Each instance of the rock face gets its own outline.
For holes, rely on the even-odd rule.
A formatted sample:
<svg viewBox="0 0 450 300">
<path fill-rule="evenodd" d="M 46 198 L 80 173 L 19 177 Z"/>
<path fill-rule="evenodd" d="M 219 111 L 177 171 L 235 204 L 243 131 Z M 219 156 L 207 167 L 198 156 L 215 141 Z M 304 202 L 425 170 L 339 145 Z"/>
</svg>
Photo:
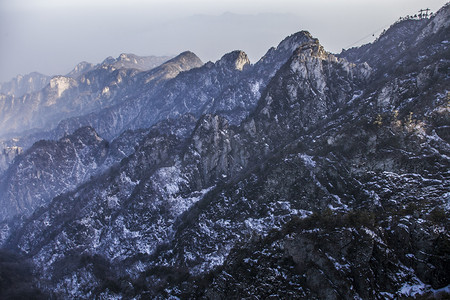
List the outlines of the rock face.
<svg viewBox="0 0 450 300">
<path fill-rule="evenodd" d="M 3 174 L 9 167 L 12 163 L 15 157 L 22 153 L 23 149 L 19 147 L 13 145 L 9 145 L 8 143 L 1 142 L 0 145 L 0 174 Z"/>
<path fill-rule="evenodd" d="M 92 128 L 81 128 L 72 135 L 63 138 L 57 142 L 49 141 L 40 141 L 16 159 L 14 163 L 8 170 L 2 183 L 1 212 L 2 219 L 15 216 L 20 213 L 30 214 L 39 206 L 47 202 L 58 194 L 71 190 L 81 183 L 87 180 L 104 160 L 107 154 L 108 143 L 98 136 Z"/>
<path fill-rule="evenodd" d="M 133 154 L 140 141 L 150 132 L 161 134 L 169 132 L 177 136 L 187 136 L 192 130 L 195 124 L 195 119 L 191 116 L 187 115 L 175 120 L 167 120 L 147 129 L 125 132 L 110 143 L 102 138 L 90 127 L 82 127 L 73 133 L 62 138 L 58 141 L 49 141 L 43 140 L 36 143 L 24 153 L 17 157 L 4 175 L 0 182 L 0 220 L 10 219 L 18 215 L 28 216 L 38 207 L 46 204 L 57 195 L 70 191 L 111 167 L 118 164 L 123 159 Z M 4 152 L 7 159 L 10 152 L 14 152 L 12 156 L 17 156 L 20 149 L 8 148 Z"/>
<path fill-rule="evenodd" d="M 115 59 L 111 57 L 106 58 L 102 63 L 102 65 L 110 65 L 117 69 L 137 69 L 143 71 L 148 71 L 157 67 L 168 61 L 174 57 L 167 56 L 139 56 L 132 54 L 122 53 Z"/>
<path fill-rule="evenodd" d="M 58 195 L 26 217 L 4 220 L 0 225 L 0 240 L 5 248 L 15 251 L 32 260 L 43 292 L 62 298 L 190 298 L 223 299 L 245 298 L 366 299 L 447 296 L 450 282 L 449 217 L 450 173 L 448 66 L 446 43 L 449 38 L 448 4 L 429 20 L 398 22 L 374 43 L 335 56 L 326 52 L 316 39 L 304 31 L 288 37 L 253 66 L 241 50 L 226 54 L 221 60 L 179 74 L 153 90 L 152 94 L 109 112 L 114 113 L 136 106 L 136 117 L 126 125 L 137 129 L 125 131 L 103 151 L 105 142 L 89 127 L 79 130 L 91 132 L 99 144 L 88 148 L 104 167 L 93 168 L 95 176 L 71 190 L 57 191 Z M 39 161 L 30 149 L 16 159 L 13 167 L 26 160 L 28 168 L 10 168 L 7 174 L 26 172 Z M 64 138 L 58 142 L 39 142 L 33 149 L 52 143 L 52 152 L 65 149 Z M 410 49 L 394 48 L 396 42 L 410 42 L 410 32 L 415 32 L 414 45 Z M 45 170 L 50 174 L 66 162 L 61 158 L 56 166 Z M 149 129 L 141 128 L 149 121 L 161 120 Z M 262 83 L 250 93 L 256 82 Z"/>
<path fill-rule="evenodd" d="M 215 64 L 208 63 L 200 69 L 202 62 L 191 52 L 185 52 L 157 68 L 145 72 L 137 70 L 139 65 L 133 65 L 133 69 L 115 68 L 129 65 L 130 61 L 143 62 L 129 55 L 122 55 L 116 59 L 108 58 L 101 65 L 94 67 L 87 63 L 80 63 L 70 74 L 71 78 L 61 76 L 54 78 L 52 86 L 28 97 L 16 99 L 11 96 L 0 95 L 0 104 L 5 108 L 0 118 L 4 135 L 14 137 L 15 143 L 10 139 L 5 141 L 13 146 L 26 149 L 39 139 L 58 139 L 66 134 L 70 134 L 80 127 L 91 126 L 103 137 L 109 140 L 116 138 L 124 131 L 150 127 L 157 122 L 169 118 L 175 118 L 186 113 L 190 113 L 198 117 L 205 113 L 219 113 L 227 118 L 232 124 L 237 124 L 253 110 L 265 87 L 275 73 L 289 58 L 294 50 L 303 43 L 313 39 L 308 32 L 300 32 L 288 37 L 275 48 L 270 49 L 264 57 L 253 66 L 243 51 L 237 51 L 227 54 Z M 30 129 L 19 135 L 10 132 L 20 129 Z M 46 106 L 42 107 L 41 102 L 45 102 Z M 33 102 L 32 106 L 24 105 Z"/>
<path fill-rule="evenodd" d="M 208 62 L 204 66 L 184 72 L 170 80 L 159 89 L 140 89 L 131 96 L 125 96 L 128 100 L 100 111 L 62 121 L 55 130 L 59 134 L 63 132 L 70 132 L 81 126 L 92 126 L 98 133 L 106 138 L 111 139 L 127 129 L 137 129 L 150 126 L 161 120 L 168 118 L 175 118 L 188 112 L 198 117 L 207 113 L 219 113 L 224 116 L 233 124 L 237 124 L 244 119 L 255 106 L 267 84 L 278 68 L 288 60 L 294 50 L 303 43 L 312 40 L 311 34 L 304 32 L 300 32 L 287 38 L 279 44 L 277 48 L 271 49 L 256 65 L 251 65 L 245 53 L 241 51 L 235 51 L 225 55 L 215 63 Z M 191 58 L 195 54 L 186 52 L 182 56 Z"/>
<path fill-rule="evenodd" d="M 14 78 L 10 81 L 5 83 L 0 83 L 0 94 L 11 96 L 20 97 L 26 94 L 36 92 L 40 90 L 46 86 L 50 82 L 50 77 L 36 72 L 34 72 L 23 76 L 21 75 Z"/>
<path fill-rule="evenodd" d="M 114 105 L 126 100 L 145 88 L 150 89 L 166 80 L 174 77 L 180 72 L 202 65 L 201 61 L 195 55 L 183 53 L 178 57 L 168 61 L 157 68 L 159 62 L 164 62 L 167 57 L 140 57 L 129 55 L 122 55 L 116 60 L 107 60 L 103 63 L 94 67 L 87 63 L 80 63 L 68 76 L 56 76 L 48 80 L 48 84 L 41 90 L 22 96 L 11 95 L 7 96 L 1 95 L 0 100 L 1 113 L 0 118 L 1 129 L 0 136 L 23 135 L 27 132 L 46 131 L 54 128 L 60 121 L 70 117 L 82 115 Z"/>
</svg>

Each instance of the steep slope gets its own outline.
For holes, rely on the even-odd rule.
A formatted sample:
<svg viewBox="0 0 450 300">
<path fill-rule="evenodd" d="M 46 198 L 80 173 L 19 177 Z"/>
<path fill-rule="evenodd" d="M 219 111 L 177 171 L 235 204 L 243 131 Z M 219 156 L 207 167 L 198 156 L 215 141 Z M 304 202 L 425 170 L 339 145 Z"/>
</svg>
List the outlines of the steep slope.
<svg viewBox="0 0 450 300">
<path fill-rule="evenodd" d="M 243 120 L 255 106 L 267 84 L 278 68 L 286 62 L 298 46 L 313 39 L 308 32 L 299 32 L 288 37 L 279 44 L 277 48 L 273 48 L 258 62 L 253 67 L 244 52 L 238 51 L 228 53 L 215 63 L 208 63 L 201 67 L 183 73 L 170 80 L 153 95 L 145 90 L 133 97 L 127 97 L 128 101 L 122 103 L 95 113 L 65 120 L 59 125 L 55 132 L 70 132 L 82 126 L 91 126 L 105 138 L 113 138 L 126 129 L 136 129 L 149 126 L 168 117 L 175 117 L 188 113 L 198 116 L 205 113 L 219 113 L 229 119 L 232 123 L 236 124 Z"/>
<path fill-rule="evenodd" d="M 203 64 L 197 56 L 190 52 L 184 52 L 175 58 L 149 71 L 143 71 L 136 69 L 116 69 L 115 65 L 121 66 L 125 62 L 126 67 L 136 62 L 130 62 L 131 58 L 139 63 L 143 60 L 146 65 L 133 65 L 141 69 L 149 67 L 163 58 L 155 57 L 138 57 L 127 55 L 122 55 L 117 59 L 106 60 L 103 64 L 95 66 L 88 63 L 80 63 L 70 74 L 78 78 L 58 76 L 51 79 L 49 85 L 39 92 L 18 98 L 11 95 L 0 95 L 0 119 L 4 127 L 0 127 L 0 135 L 5 134 L 3 139 L 0 143 L 0 176 L 9 166 L 15 156 L 11 149 L 25 150 L 32 146 L 34 142 L 43 139 L 57 140 L 81 127 L 88 126 L 94 126 L 101 135 L 109 140 L 116 138 L 125 130 L 141 127 L 130 126 L 127 118 L 134 119 L 144 104 L 134 100 L 138 94 L 145 98 L 152 94 L 166 81 L 183 71 L 201 66 Z M 100 110 L 104 112 L 88 114 L 81 122 L 77 119 L 70 119 L 60 122 L 64 118 L 74 115 L 82 115 L 87 112 Z M 152 126 L 156 122 L 150 120 L 145 128 Z M 11 130 L 26 131 L 21 133 L 10 133 Z M 53 130 L 49 130 L 54 127 L 59 123 L 58 127 Z M 34 125 L 40 127 L 31 129 Z M 123 106 L 117 105 L 124 102 Z"/>
<path fill-rule="evenodd" d="M 120 165 L 112 168 L 108 172 L 81 186 L 73 193 L 67 193 L 56 198 L 47 208 L 38 210 L 33 215 L 30 220 L 25 222 L 24 230 L 20 230 L 10 238 L 10 242 L 20 244 L 20 248 L 27 253 L 40 256 L 42 261 L 54 260 L 42 272 L 47 280 L 52 280 L 53 270 L 57 270 L 62 263 L 68 272 L 64 271 L 61 278 L 55 279 L 55 289 L 61 291 L 68 286 L 64 279 L 71 274 L 80 274 L 85 272 L 84 262 L 90 264 L 91 259 L 99 258 L 117 262 L 118 273 L 127 270 L 133 273 L 138 272 L 143 267 L 139 264 L 129 264 L 124 261 L 131 255 L 147 255 L 153 253 L 160 243 L 173 237 L 173 226 L 178 216 L 204 195 L 216 178 L 208 174 L 215 166 L 215 154 L 209 159 L 214 165 L 202 165 L 197 152 L 206 153 L 201 150 L 202 145 L 197 137 L 185 137 L 183 132 L 172 131 L 164 133 L 155 130 L 148 133 L 133 155 L 122 161 Z M 97 279 L 95 274 L 90 274 L 87 282 L 83 274 L 74 294 L 102 283 L 102 279 Z M 207 130 L 207 138 L 212 140 L 217 133 L 218 127 L 214 126 L 212 131 L 201 126 L 194 130 L 204 137 L 203 129 Z M 67 260 L 67 250 L 77 254 L 82 248 L 87 260 Z M 66 244 L 67 239 L 77 239 L 73 249 L 54 247 L 57 240 Z M 43 234 L 36 235 L 37 228 L 43 229 Z M 217 117 L 210 119 L 214 122 L 221 122 Z M 29 225 L 35 229 L 29 230 Z"/>
<path fill-rule="evenodd" d="M 105 59 L 102 63 L 102 65 L 110 65 L 117 69 L 137 69 L 143 71 L 148 71 L 157 67 L 168 61 L 174 57 L 168 56 L 141 56 L 125 53 L 121 53 L 118 58 L 109 57 Z"/>
<path fill-rule="evenodd" d="M 72 135 L 67 136 L 56 142 L 50 141 L 40 141 L 16 159 L 13 165 L 9 168 L 1 185 L 0 209 L 1 219 L 13 217 L 19 213 L 31 214 L 38 206 L 42 205 L 60 193 L 70 190 L 89 178 L 98 166 L 102 164 L 107 154 L 108 143 L 99 137 L 92 128 L 85 127 L 78 130 Z"/>
<path fill-rule="evenodd" d="M 448 22 L 435 22 L 446 19 L 449 11 L 448 5 L 425 24 L 422 30 L 428 34 L 405 53 L 399 53 L 395 63 L 381 67 L 362 62 L 355 64 L 326 53 L 315 39 L 307 38 L 274 74 L 253 112 L 238 126 L 230 125 L 226 118 L 216 115 L 204 115 L 190 129 L 179 131 L 176 126 L 163 131 L 150 131 L 137 145 L 134 152 L 113 168 L 69 192 L 55 198 L 14 229 L 14 221 L 2 224 L 1 236 L 5 246 L 32 258 L 42 277 L 42 286 L 62 297 L 137 298 L 284 298 L 327 299 L 356 298 L 370 299 L 407 297 L 440 292 L 448 294 L 450 258 L 449 214 L 448 205 L 450 189 L 448 125 L 450 112 L 448 93 L 448 50 L 442 46 L 449 37 Z M 246 74 L 250 67 L 242 51 L 224 56 L 223 61 L 187 72 L 166 83 L 165 87 L 182 77 L 203 72 L 207 68 L 226 74 Z M 433 55 L 423 57 L 428 48 Z"/>
<path fill-rule="evenodd" d="M 69 74 L 76 79 L 75 86 L 67 89 L 72 92 L 60 90 L 62 99 L 57 98 L 47 111 L 46 127 L 54 127 L 56 121 L 74 113 L 81 116 L 63 120 L 53 131 L 40 131 L 20 136 L 14 135 L 15 142 L 7 141 L 12 146 L 26 149 L 39 139 L 57 139 L 84 126 L 91 126 L 104 138 L 111 140 L 121 134 L 124 130 L 148 127 L 168 117 L 176 117 L 185 113 L 191 113 L 198 117 L 204 113 L 220 113 L 225 116 L 233 123 L 237 124 L 252 110 L 269 80 L 288 59 L 299 45 L 313 39 L 308 32 L 299 32 L 286 38 L 275 48 L 270 49 L 264 57 L 252 67 L 243 51 L 236 51 L 226 55 L 216 63 L 208 63 L 202 69 L 183 72 L 182 76 L 176 76 L 180 71 L 187 70 L 202 64 L 193 53 L 185 52 L 177 58 L 150 72 L 139 73 L 135 71 L 115 70 L 115 66 L 137 60 L 134 56 L 122 55 L 117 59 L 107 59 L 102 65 L 95 67 L 87 63 L 81 63 Z M 21 114 L 22 118 L 12 118 L 3 121 L 13 126 L 23 128 L 23 118 L 37 118 L 36 122 L 42 125 L 43 119 L 32 108 L 28 107 Z M 8 98 L 4 97 L 5 118 L 10 110 L 19 110 L 21 99 Z M 55 78 L 53 86 L 56 88 L 64 86 Z M 167 85 L 161 86 L 164 81 L 174 77 Z M 96 111 L 85 115 L 81 115 L 90 110 Z M 63 81 L 68 78 L 60 77 Z M 48 97 L 41 94 L 41 98 Z"/>
<path fill-rule="evenodd" d="M 0 106 L 1 110 L 0 119 L 1 128 L 0 135 L 5 136 L 24 134 L 26 132 L 47 131 L 53 128 L 63 119 L 96 111 L 117 104 L 131 97 L 143 88 L 152 89 L 163 81 L 175 77 L 179 72 L 202 65 L 201 61 L 194 55 L 185 53 L 150 71 L 142 71 L 166 59 L 166 57 L 155 59 L 154 57 L 144 58 L 122 54 L 117 60 L 107 60 L 96 68 L 83 63 L 75 68 L 71 75 L 79 77 L 74 78 L 66 76 L 56 76 L 50 79 L 48 84 L 40 91 L 20 97 L 2 95 L 0 99 Z M 78 127 L 69 132 L 74 132 Z"/>
<path fill-rule="evenodd" d="M 270 148 L 260 151 L 264 152 L 272 151 L 281 145 L 291 141 L 344 107 L 355 98 L 361 95 L 371 73 L 371 68 L 366 64 L 354 64 L 338 58 L 325 52 L 317 40 L 299 46 L 287 63 L 278 72 L 276 77 L 272 80 L 257 107 L 243 125 L 250 136 L 264 136 L 261 147 Z"/>
<path fill-rule="evenodd" d="M 96 175 L 119 163 L 123 159 L 134 153 L 136 145 L 150 132 L 164 134 L 172 133 L 178 136 L 187 136 L 192 130 L 196 121 L 190 114 L 175 120 L 166 120 L 148 129 L 125 132 L 110 143 L 103 139 L 90 127 L 82 127 L 70 135 L 65 136 L 58 141 L 50 141 L 42 140 L 36 143 L 24 153 L 17 157 L 4 176 L 0 178 L 0 220 L 11 219 L 19 215 L 28 216 L 38 207 L 46 204 L 56 196 L 74 189 L 79 185 L 89 180 Z"/>
<path fill-rule="evenodd" d="M 11 96 L 20 97 L 26 94 L 35 92 L 40 90 L 46 86 L 50 82 L 51 77 L 35 72 L 31 73 L 23 76 L 19 75 L 8 82 L 0 83 L 0 94 L 8 95 Z"/>
</svg>

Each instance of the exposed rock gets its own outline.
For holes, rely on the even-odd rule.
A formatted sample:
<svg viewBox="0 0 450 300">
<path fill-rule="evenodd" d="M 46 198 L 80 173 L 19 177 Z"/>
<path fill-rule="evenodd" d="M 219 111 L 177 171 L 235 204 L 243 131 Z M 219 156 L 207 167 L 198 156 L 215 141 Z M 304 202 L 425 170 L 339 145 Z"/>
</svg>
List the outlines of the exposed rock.
<svg viewBox="0 0 450 300">
<path fill-rule="evenodd" d="M 0 94 L 11 95 L 9 96 L 20 97 L 26 94 L 36 92 L 40 90 L 46 86 L 50 82 L 51 77 L 35 72 L 28 74 L 23 76 L 19 75 L 8 82 L 0 83 Z"/>
<path fill-rule="evenodd" d="M 393 46 L 411 41 L 409 33 L 419 33 L 431 20 L 397 23 L 375 43 L 341 54 L 349 59 L 339 58 L 328 53 L 305 31 L 286 39 L 254 66 L 248 64 L 242 52 L 233 52 L 219 61 L 181 73 L 147 96 L 108 113 L 116 119 L 104 119 L 104 125 L 122 123 L 115 128 L 137 127 L 187 112 L 193 113 L 177 121 L 163 121 L 148 131 L 127 131 L 115 142 L 117 158 L 110 158 L 112 167 L 72 190 L 58 196 L 27 218 L 6 221 L 0 224 L 0 237 L 5 247 L 19 252 L 31 259 L 42 276 L 42 288 L 64 298 L 232 298 L 377 299 L 448 295 L 449 278 L 449 202 L 450 187 L 448 130 L 449 120 L 446 48 L 442 46 L 449 36 L 445 24 L 409 49 Z M 232 113 L 199 115 L 221 107 L 237 109 L 252 106 L 256 109 L 238 126 L 226 119 Z M 261 82 L 259 101 L 256 105 L 255 82 Z M 363 60 L 370 56 L 369 65 Z"/>
</svg>

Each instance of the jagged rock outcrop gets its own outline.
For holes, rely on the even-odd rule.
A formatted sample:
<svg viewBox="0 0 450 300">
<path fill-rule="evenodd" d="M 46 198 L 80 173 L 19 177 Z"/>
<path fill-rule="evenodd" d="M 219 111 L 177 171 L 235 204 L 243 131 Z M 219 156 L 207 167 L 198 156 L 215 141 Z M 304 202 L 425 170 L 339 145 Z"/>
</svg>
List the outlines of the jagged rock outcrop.
<svg viewBox="0 0 450 300">
<path fill-rule="evenodd" d="M 183 53 L 179 57 L 168 61 L 160 66 L 149 71 L 146 70 L 167 58 L 163 57 L 155 61 L 154 57 L 141 58 L 132 56 L 134 62 L 129 62 L 130 56 L 122 55 L 116 60 L 93 67 L 83 64 L 68 74 L 79 77 L 74 78 L 67 76 L 56 76 L 50 79 L 48 84 L 40 91 L 19 97 L 11 96 L 1 96 L 0 101 L 1 110 L 0 119 L 1 128 L 0 135 L 4 136 L 19 135 L 27 132 L 46 131 L 54 128 L 60 121 L 70 117 L 82 115 L 114 105 L 133 97 L 137 93 L 154 88 L 166 80 L 174 77 L 180 72 L 202 65 L 201 61 L 191 54 Z M 72 132 L 81 126 L 73 128 L 67 133 Z"/>
<path fill-rule="evenodd" d="M 21 147 L 13 146 L 8 145 L 8 143 L 0 142 L 0 177 L 9 167 L 12 163 L 16 156 L 17 156 L 23 152 L 23 150 Z"/>
<path fill-rule="evenodd" d="M 24 153 L 19 156 L 20 149 L 12 148 L 8 151 L 14 152 L 13 158 L 19 155 L 0 181 L 0 201 L 2 209 L 0 216 L 1 220 L 10 219 L 18 215 L 30 215 L 37 207 L 47 204 L 51 199 L 60 194 L 71 190 L 111 167 L 119 164 L 121 160 L 133 154 L 139 144 L 151 131 L 155 134 L 170 134 L 181 138 L 189 136 L 195 125 L 195 118 L 189 114 L 175 120 L 167 120 L 155 125 L 151 128 L 125 132 L 110 143 L 102 138 L 90 127 L 83 127 L 55 142 L 42 140 L 36 143 Z"/>
<path fill-rule="evenodd" d="M 276 51 L 282 57 L 297 40 L 302 42 L 276 70 L 263 69 L 274 74 L 267 82 L 254 111 L 239 125 L 231 125 L 224 116 L 209 114 L 199 117 L 185 116 L 185 122 L 171 123 L 145 133 L 136 131 L 128 134 L 136 143 L 133 151 L 126 143 L 126 136 L 117 144 L 130 154 L 113 167 L 73 190 L 57 197 L 26 219 L 1 223 L 0 232 L 4 247 L 15 250 L 32 259 L 46 289 L 64 297 L 135 298 L 289 298 L 322 299 L 360 298 L 369 299 L 448 295 L 450 254 L 449 217 L 448 204 L 450 189 L 448 128 L 449 114 L 448 101 L 447 50 L 441 46 L 448 38 L 448 26 L 439 23 L 439 29 L 408 50 L 399 49 L 393 64 L 377 65 L 377 61 L 353 63 L 326 53 L 317 41 L 304 31 L 288 38 L 261 61 L 275 65 Z M 215 81 L 237 91 L 251 82 L 253 72 L 259 65 L 249 65 L 242 52 L 237 51 L 223 57 L 221 61 L 182 73 L 164 84 L 161 103 L 152 107 L 156 111 L 185 105 L 187 111 L 195 105 L 187 100 L 199 95 L 216 95 Z M 423 21 L 424 28 L 442 18 L 450 10 L 447 5 L 431 19 Z M 362 49 L 381 59 L 380 40 Z M 416 24 L 408 21 L 394 25 L 414 32 Z M 432 56 L 422 57 L 427 48 L 432 50 Z M 196 84 L 207 89 L 194 90 Z M 211 103 L 196 97 L 201 104 Z"/>
<path fill-rule="evenodd" d="M 125 53 L 121 53 L 118 58 L 108 57 L 100 64 L 105 65 L 110 65 L 117 69 L 137 69 L 143 71 L 148 71 L 157 67 L 161 65 L 174 57 L 168 56 L 138 56 L 133 54 Z"/>
<path fill-rule="evenodd" d="M 248 120 L 243 125 L 250 137 L 255 136 L 264 136 L 263 145 L 260 145 L 262 153 L 272 150 L 284 143 L 291 141 L 319 123 L 352 101 L 356 96 L 360 95 L 371 74 L 371 68 L 366 64 L 355 65 L 325 52 L 317 39 L 303 44 L 297 49 L 287 63 L 278 72 L 276 77 L 272 80 L 257 107 Z"/>
<path fill-rule="evenodd" d="M 99 66 L 97 66 L 91 63 L 84 61 L 77 64 L 72 71 L 71 71 L 65 76 L 70 77 L 75 79 L 84 74 L 90 71 Z"/>
<path fill-rule="evenodd" d="M 108 143 L 98 136 L 92 128 L 81 128 L 72 135 L 64 137 L 57 142 L 49 141 L 40 141 L 16 159 L 14 163 L 8 170 L 1 184 L 2 194 L 0 198 L 1 204 L 0 219 L 10 218 L 22 213 L 29 215 L 38 207 L 45 204 L 51 199 L 61 193 L 71 190 L 94 174 L 97 167 L 102 164 L 107 154 Z"/>
<path fill-rule="evenodd" d="M 40 90 L 46 86 L 49 82 L 52 77 L 35 72 L 29 74 L 23 75 L 19 75 L 8 82 L 0 83 L 0 94 L 8 95 L 11 96 L 20 97 L 26 94 L 36 92 Z"/>
</svg>

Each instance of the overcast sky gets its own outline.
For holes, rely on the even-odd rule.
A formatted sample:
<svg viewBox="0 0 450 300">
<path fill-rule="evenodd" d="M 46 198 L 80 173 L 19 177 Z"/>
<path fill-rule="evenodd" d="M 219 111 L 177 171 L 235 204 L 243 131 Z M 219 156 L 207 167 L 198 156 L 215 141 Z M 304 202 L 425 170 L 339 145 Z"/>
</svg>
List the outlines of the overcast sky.
<svg viewBox="0 0 450 300">
<path fill-rule="evenodd" d="M 228 52 L 238 49 L 245 51 L 254 63 L 271 47 L 276 46 L 284 37 L 301 30 L 307 30 L 321 42 L 328 51 L 337 53 L 342 49 L 373 41 L 372 34 L 377 35 L 401 16 L 412 15 L 422 8 L 429 8 L 434 12 L 445 4 L 447 0 L 276 0 L 196 0 L 192 1 L 172 0 L 0 0 L 0 82 L 6 82 L 17 75 L 37 71 L 46 75 L 67 74 L 79 61 L 98 63 L 109 56 L 117 57 L 121 53 L 133 53 L 139 55 L 174 55 L 190 49 L 204 61 L 215 61 Z"/>
</svg>

